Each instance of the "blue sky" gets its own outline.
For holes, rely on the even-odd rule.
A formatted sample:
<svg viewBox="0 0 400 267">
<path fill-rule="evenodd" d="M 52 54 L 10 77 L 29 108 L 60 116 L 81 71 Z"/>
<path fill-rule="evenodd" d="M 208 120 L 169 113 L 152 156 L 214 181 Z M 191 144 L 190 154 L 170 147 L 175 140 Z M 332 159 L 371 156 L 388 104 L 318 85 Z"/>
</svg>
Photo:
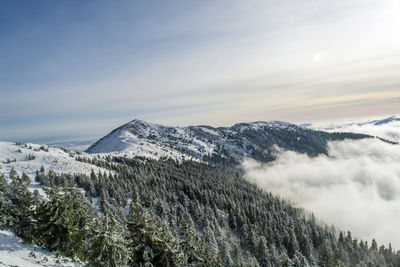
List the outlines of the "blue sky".
<svg viewBox="0 0 400 267">
<path fill-rule="evenodd" d="M 227 125 L 240 121 L 279 120 L 302 122 L 399 113 L 400 109 L 400 15 L 400 5 L 398 0 L 377 1 L 363 0 L 318 1 L 314 0 L 291 1 L 287 0 L 250 1 L 13 1 L 0 0 L 0 140 L 51 140 L 99 136 L 124 123 L 136 118 L 169 125 L 194 125 L 198 124 Z"/>
</svg>

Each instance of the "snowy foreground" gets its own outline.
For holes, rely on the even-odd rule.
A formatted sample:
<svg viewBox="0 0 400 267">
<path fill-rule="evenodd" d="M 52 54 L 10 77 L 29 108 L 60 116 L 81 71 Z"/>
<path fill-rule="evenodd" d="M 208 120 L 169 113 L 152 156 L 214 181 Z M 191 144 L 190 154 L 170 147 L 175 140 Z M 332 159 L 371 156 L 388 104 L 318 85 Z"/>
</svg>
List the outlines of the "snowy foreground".
<svg viewBox="0 0 400 267">
<path fill-rule="evenodd" d="M 0 231 L 0 266 L 58 266 L 84 266 L 81 264 L 76 262 L 72 262 L 70 259 L 62 257 L 57 257 L 55 253 L 51 253 L 36 246 L 24 243 L 19 237 L 17 237 L 12 233 L 8 231 Z"/>
<path fill-rule="evenodd" d="M 34 144 L 20 145 L 8 142 L 0 142 L 0 173 L 8 174 L 13 167 L 20 176 L 23 172 L 31 178 L 31 183 L 30 190 L 37 190 L 43 195 L 44 193 L 39 184 L 34 179 L 36 171 L 43 166 L 47 172 L 51 169 L 58 173 L 79 173 L 90 174 L 91 170 L 98 172 L 109 172 L 109 171 L 91 164 L 80 162 L 75 159 L 77 155 L 73 153 L 67 153 L 61 149 Z M 22 240 L 11 232 L 7 231 L 0 231 L 0 266 L 78 266 L 82 265 L 72 261 L 68 258 L 58 258 L 55 254 L 29 244 L 25 244 Z"/>
<path fill-rule="evenodd" d="M 94 165 L 77 161 L 75 157 L 80 156 L 75 153 L 68 153 L 62 149 L 35 144 L 18 145 L 10 142 L 0 142 L 0 171 L 3 173 L 8 173 L 13 167 L 20 176 L 23 173 L 27 174 L 29 177 L 34 178 L 36 171 L 40 169 L 42 165 L 46 171 L 51 169 L 57 173 L 79 174 L 78 173 L 90 174 L 91 170 L 95 171 L 95 173 L 102 172 L 110 172 L 104 168 L 100 168 Z M 91 157 L 91 155 L 85 154 L 84 157 Z"/>
</svg>

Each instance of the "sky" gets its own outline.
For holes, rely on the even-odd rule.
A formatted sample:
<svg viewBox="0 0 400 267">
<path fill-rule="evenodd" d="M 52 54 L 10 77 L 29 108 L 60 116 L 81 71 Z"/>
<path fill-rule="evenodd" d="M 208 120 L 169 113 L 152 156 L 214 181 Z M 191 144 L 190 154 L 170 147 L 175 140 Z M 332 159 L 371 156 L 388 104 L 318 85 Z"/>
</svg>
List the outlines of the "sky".
<svg viewBox="0 0 400 267">
<path fill-rule="evenodd" d="M 124 123 L 137 118 L 156 123 L 179 126 L 205 124 L 216 126 L 226 126 L 238 122 L 265 120 L 281 120 L 297 123 L 335 119 L 398 114 L 400 109 L 400 2 L 396 0 L 349 0 L 327 1 L 323 0 L 203 1 L 66 1 L 24 1 L 0 0 L 0 140 L 49 142 L 78 138 L 99 137 Z"/>
</svg>

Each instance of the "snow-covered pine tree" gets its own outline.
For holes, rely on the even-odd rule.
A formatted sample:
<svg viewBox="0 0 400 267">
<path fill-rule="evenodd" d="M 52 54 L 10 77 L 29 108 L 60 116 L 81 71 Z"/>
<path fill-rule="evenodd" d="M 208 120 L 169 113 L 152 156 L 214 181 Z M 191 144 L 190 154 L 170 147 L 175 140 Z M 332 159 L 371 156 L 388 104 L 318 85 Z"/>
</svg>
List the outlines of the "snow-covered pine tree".
<svg viewBox="0 0 400 267">
<path fill-rule="evenodd" d="M 113 219 L 109 219 L 106 214 L 103 218 L 97 219 L 93 228 L 89 241 L 90 247 L 88 251 L 88 266 L 98 266 L 113 267 L 126 266 L 131 255 L 131 251 L 127 247 L 127 242 L 123 235 L 123 230 L 120 224 Z"/>
<path fill-rule="evenodd" d="M 206 243 L 202 237 L 196 235 L 194 229 L 188 221 L 183 221 L 179 230 L 180 242 L 180 246 L 185 256 L 188 266 L 217 266 L 221 263 L 218 260 L 216 255 L 207 247 Z"/>
<path fill-rule="evenodd" d="M 36 170 L 35 179 L 35 181 L 41 184 L 42 185 L 47 185 L 45 186 L 51 185 L 48 182 L 48 181 L 45 171 L 43 164 L 40 169 L 40 171 L 38 170 Z"/>
<path fill-rule="evenodd" d="M 137 197 L 131 202 L 130 209 L 127 225 L 127 239 L 129 243 L 128 246 L 132 251 L 132 256 L 130 261 L 130 265 L 135 266 L 164 266 L 168 267 L 173 266 L 180 266 L 185 265 L 183 254 L 178 249 L 176 243 L 173 239 L 172 235 L 164 228 L 153 220 L 145 209 L 141 205 Z"/>
<path fill-rule="evenodd" d="M 7 184 L 4 176 L 1 172 L 0 174 L 0 230 L 5 228 L 7 220 L 6 217 L 7 215 L 5 211 L 6 207 L 6 194 Z"/>
<path fill-rule="evenodd" d="M 84 258 L 83 250 L 88 231 L 88 215 L 87 202 L 79 192 L 72 190 L 60 191 L 54 187 L 45 190 L 50 200 L 42 202 L 37 208 L 34 216 L 36 220 L 34 232 L 34 239 L 40 244 L 44 245 L 51 250 L 60 252 L 65 255 L 75 258 Z"/>
<path fill-rule="evenodd" d="M 9 222 L 9 227 L 19 236 L 25 238 L 29 241 L 31 241 L 32 221 L 33 205 L 35 201 L 33 194 L 28 190 L 28 186 L 30 185 L 31 181 L 29 177 L 24 173 L 21 177 L 16 173 L 14 169 L 11 169 L 9 179 L 10 177 L 10 182 L 8 192 L 8 200 L 9 198 L 8 211 L 9 215 L 12 215 Z"/>
</svg>

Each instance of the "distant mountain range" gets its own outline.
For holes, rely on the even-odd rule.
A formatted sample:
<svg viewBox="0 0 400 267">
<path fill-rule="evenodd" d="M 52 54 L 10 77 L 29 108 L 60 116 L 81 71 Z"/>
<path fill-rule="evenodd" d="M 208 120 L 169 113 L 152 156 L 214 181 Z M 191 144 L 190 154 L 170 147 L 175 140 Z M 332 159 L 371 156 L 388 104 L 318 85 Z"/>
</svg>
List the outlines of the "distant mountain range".
<svg viewBox="0 0 400 267">
<path fill-rule="evenodd" d="M 381 119 L 370 119 L 354 121 L 327 123 L 309 123 L 301 124 L 300 126 L 316 130 L 320 130 L 330 132 L 348 132 L 366 134 L 382 138 L 389 142 L 394 143 L 400 143 L 400 116 L 395 115 Z"/>
<path fill-rule="evenodd" d="M 156 158 L 169 157 L 177 159 L 186 159 L 190 158 L 203 161 L 236 164 L 244 158 L 253 158 L 259 161 L 267 162 L 275 159 L 274 155 L 280 148 L 307 154 L 311 156 L 327 153 L 327 142 L 337 140 L 370 138 L 371 136 L 363 134 L 345 133 L 329 133 L 300 127 L 294 124 L 278 121 L 267 122 L 263 121 L 236 124 L 231 127 L 191 126 L 187 127 L 173 127 L 160 125 L 138 120 L 134 120 L 115 129 L 89 147 L 85 152 L 90 153 L 118 153 Z"/>
<path fill-rule="evenodd" d="M 96 141 L 98 139 L 93 138 L 92 139 L 84 140 L 79 140 L 65 141 L 61 141 L 57 142 L 47 143 L 47 145 L 54 147 L 61 147 L 76 151 L 83 151 L 86 149 Z"/>
<path fill-rule="evenodd" d="M 400 117 L 395 115 L 390 117 L 389 117 L 385 119 L 379 120 L 375 120 L 368 122 L 371 124 L 377 125 L 381 125 L 394 122 L 399 121 L 400 121 Z"/>
<path fill-rule="evenodd" d="M 322 127 L 327 130 L 333 129 L 344 128 L 351 126 L 364 126 L 371 125 L 380 126 L 392 123 L 399 122 L 400 122 L 400 117 L 396 115 L 395 115 L 382 119 L 376 119 L 361 121 L 356 121 L 344 123 L 340 123 L 330 124 L 330 126 L 328 126 Z M 310 123 L 306 124 L 302 124 L 301 126 L 307 127 L 314 126 L 314 124 Z"/>
</svg>

